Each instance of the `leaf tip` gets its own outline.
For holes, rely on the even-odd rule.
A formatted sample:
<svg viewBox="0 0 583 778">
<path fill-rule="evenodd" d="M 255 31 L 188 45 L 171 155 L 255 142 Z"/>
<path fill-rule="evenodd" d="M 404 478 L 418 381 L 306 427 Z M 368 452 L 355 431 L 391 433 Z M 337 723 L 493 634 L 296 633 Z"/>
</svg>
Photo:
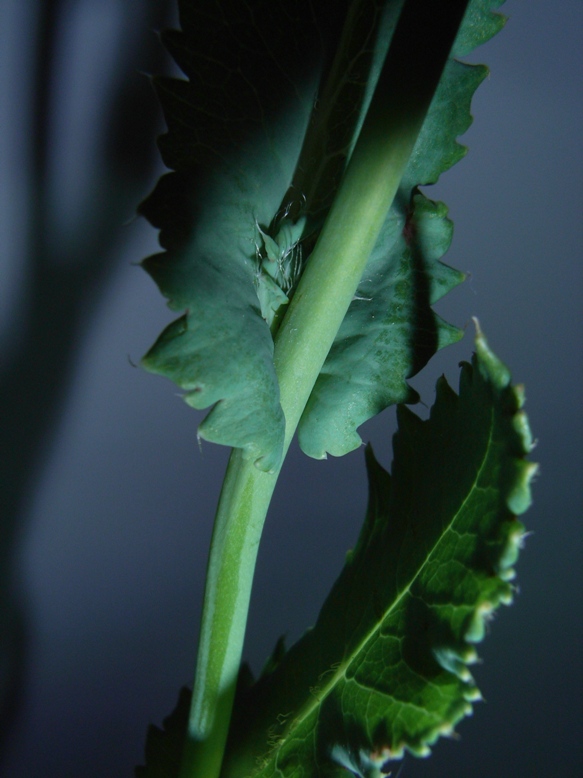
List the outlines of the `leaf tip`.
<svg viewBox="0 0 583 778">
<path fill-rule="evenodd" d="M 514 485 L 507 496 L 506 501 L 509 509 L 516 515 L 521 515 L 529 508 L 532 503 L 531 483 L 540 468 L 537 463 L 517 459 L 514 463 L 514 476 L 513 481 Z"/>
<path fill-rule="evenodd" d="M 457 343 L 463 338 L 465 334 L 464 330 L 447 322 L 436 315 L 435 317 L 438 323 L 438 339 L 437 348 L 440 350 L 445 347 Z"/>
<path fill-rule="evenodd" d="M 490 348 L 486 339 L 482 331 L 477 317 L 472 317 L 476 330 L 475 345 L 479 368 L 484 378 L 492 383 L 496 389 L 500 390 L 509 386 L 511 382 L 511 375 L 509 370 Z"/>
</svg>

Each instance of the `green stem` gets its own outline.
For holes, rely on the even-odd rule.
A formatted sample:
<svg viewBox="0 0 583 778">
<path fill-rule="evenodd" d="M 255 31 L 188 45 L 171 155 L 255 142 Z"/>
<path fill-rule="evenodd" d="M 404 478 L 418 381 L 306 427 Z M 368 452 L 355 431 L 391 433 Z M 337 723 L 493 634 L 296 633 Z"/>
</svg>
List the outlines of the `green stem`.
<svg viewBox="0 0 583 778">
<path fill-rule="evenodd" d="M 435 0 L 409 0 L 405 5 L 365 121 L 336 198 L 275 339 L 274 360 L 286 422 L 284 457 L 314 384 L 355 293 L 367 261 L 398 188 L 464 12 L 468 0 L 454 0 L 436 6 Z M 241 657 L 256 558 L 263 525 L 279 473 L 262 473 L 236 449 L 231 455 L 219 503 L 210 552 L 192 705 L 181 778 L 219 778 Z"/>
<path fill-rule="evenodd" d="M 211 542 L 196 673 L 186 749 L 181 774 L 182 778 L 219 776 L 240 663 L 257 552 L 264 522 L 279 472 L 271 474 L 258 470 L 249 459 L 244 459 L 240 449 L 234 449 L 231 455 L 221 493 Z"/>
</svg>

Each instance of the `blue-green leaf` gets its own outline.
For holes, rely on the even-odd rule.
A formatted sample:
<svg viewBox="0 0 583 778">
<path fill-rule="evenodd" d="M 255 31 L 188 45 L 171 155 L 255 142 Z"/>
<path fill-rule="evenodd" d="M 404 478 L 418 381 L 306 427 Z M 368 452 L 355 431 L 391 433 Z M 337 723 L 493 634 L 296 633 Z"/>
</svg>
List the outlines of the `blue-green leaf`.
<svg viewBox="0 0 583 778">
<path fill-rule="evenodd" d="M 165 330 L 142 361 L 145 368 L 170 378 L 185 390 L 185 400 L 195 408 L 215 407 L 199 427 L 199 435 L 208 440 L 245 449 L 261 469 L 272 470 L 280 463 L 284 421 L 279 402 L 279 391 L 273 364 L 273 342 L 268 324 L 261 314 L 255 283 L 257 269 L 255 256 L 258 233 L 256 225 L 270 220 L 270 213 L 276 210 L 287 186 L 287 178 L 278 159 L 268 155 L 255 167 L 251 148 L 246 158 L 250 166 L 241 170 L 239 178 L 215 175 L 195 205 L 198 215 L 196 231 L 182 242 L 172 243 L 165 253 L 148 258 L 143 264 L 168 299 L 171 309 L 188 311 Z M 169 182 L 174 197 L 180 181 L 177 173 Z M 160 184 L 154 196 L 161 198 L 164 193 Z"/>
<path fill-rule="evenodd" d="M 431 309 L 432 303 L 463 280 L 463 275 L 439 262 L 451 242 L 451 227 L 444 204 L 433 204 L 418 192 L 418 186 L 436 183 L 440 175 L 463 157 L 467 150 L 456 140 L 471 124 L 470 103 L 475 90 L 487 75 L 486 67 L 464 64 L 450 58 L 446 66 L 395 199 L 355 297 L 313 391 L 298 428 L 300 444 L 304 452 L 315 458 L 324 458 L 328 452 L 339 457 L 362 444 L 356 428 L 394 402 L 415 402 L 416 397 L 405 381 L 422 368 L 436 350 L 459 339 L 463 332 L 443 321 Z M 464 54 L 493 35 L 503 23 L 503 18 L 491 11 L 500 5 L 499 0 L 475 0 L 469 5 L 453 49 L 452 55 Z M 385 21 L 378 47 L 385 48 L 391 33 Z"/>
<path fill-rule="evenodd" d="M 189 79 L 154 79 L 169 130 L 159 141 L 163 159 L 175 171 L 162 177 L 152 195 L 141 205 L 141 211 L 160 231 L 160 243 L 167 250 L 143 262 L 174 310 L 187 311 L 163 332 L 142 362 L 146 369 L 173 379 L 185 392 L 185 400 L 195 408 L 214 407 L 199 428 L 201 438 L 244 449 L 260 468 L 269 471 L 279 466 L 285 425 L 273 363 L 273 343 L 267 319 L 273 311 L 272 289 L 287 299 L 263 268 L 264 232 L 277 215 L 293 175 L 308 120 L 314 88 L 306 73 L 313 57 L 297 60 L 297 48 L 305 51 L 315 31 L 300 2 L 292 19 L 282 4 L 207 2 L 180 2 L 181 31 L 166 32 L 162 39 Z"/>
<path fill-rule="evenodd" d="M 185 392 L 185 400 L 198 409 L 214 406 L 198 431 L 206 439 L 244 449 L 260 468 L 274 471 L 281 459 L 284 423 L 273 359 L 273 337 L 324 223 L 355 143 L 403 5 L 403 0 L 346 0 L 313 4 L 309 0 L 179 1 L 181 30 L 163 33 L 163 41 L 187 78 L 154 78 L 169 130 L 159 141 L 164 162 L 174 171 L 164 176 L 140 210 L 159 230 L 163 251 L 143 263 L 173 308 L 185 314 L 165 330 L 143 360 L 144 367 L 174 380 Z M 433 182 L 466 152 L 456 139 L 470 125 L 469 101 L 487 69 L 449 61 L 395 200 L 354 300 L 299 424 L 300 445 L 309 456 L 341 455 L 359 445 L 358 425 L 390 404 L 416 399 L 406 382 L 441 347 L 457 339 L 461 333 L 432 312 L 431 303 L 463 278 L 439 261 L 448 246 L 452 231 L 443 206 L 424 199 L 417 187 Z M 499 29 L 502 18 L 492 13 L 500 0 L 472 0 L 452 53 L 464 54 Z"/>
<path fill-rule="evenodd" d="M 419 370 L 436 350 L 459 339 L 461 332 L 445 322 L 431 310 L 431 305 L 462 280 L 464 275 L 438 261 L 451 242 L 452 226 L 443 203 L 434 203 L 418 193 L 413 198 L 410 212 L 406 218 L 396 208 L 392 208 L 353 301 L 310 397 L 298 429 L 300 445 L 305 452 L 316 458 L 324 458 L 327 452 L 339 457 L 363 443 L 356 430 L 364 422 L 394 403 L 416 402 L 417 396 L 405 379 Z"/>
</svg>

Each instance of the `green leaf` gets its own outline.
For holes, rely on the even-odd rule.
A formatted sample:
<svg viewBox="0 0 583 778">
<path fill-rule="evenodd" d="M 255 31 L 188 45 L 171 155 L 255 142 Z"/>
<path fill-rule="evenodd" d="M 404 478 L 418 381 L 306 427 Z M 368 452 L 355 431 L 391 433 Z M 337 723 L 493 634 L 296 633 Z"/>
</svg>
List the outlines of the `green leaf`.
<svg viewBox="0 0 583 778">
<path fill-rule="evenodd" d="M 462 280 L 464 275 L 438 261 L 450 244 L 453 227 L 443 203 L 435 203 L 417 193 L 413 198 L 407 221 L 397 208 L 392 208 L 369 262 L 357 293 L 312 392 L 298 428 L 299 441 L 304 452 L 315 458 L 324 458 L 327 452 L 340 456 L 360 446 L 362 441 L 356 430 L 363 423 L 393 403 L 417 402 L 417 396 L 405 379 L 418 371 L 438 349 L 460 339 L 461 331 L 445 322 L 431 309 L 431 305 Z"/>
<path fill-rule="evenodd" d="M 387 761 L 401 758 L 406 750 L 423 757 L 440 735 L 451 735 L 456 724 L 481 697 L 468 666 L 477 661 L 475 644 L 481 640 L 493 611 L 500 605 L 512 602 L 515 564 L 525 531 L 516 517 L 530 505 L 530 482 L 537 467 L 525 459 L 533 444 L 523 407 L 523 389 L 511 386 L 509 374 L 478 331 L 473 365 L 462 364 L 459 397 L 442 378 L 437 385 L 437 397 L 428 420 L 422 421 L 404 406 L 398 406 L 399 429 L 395 436 L 392 475 L 384 471 L 367 448 L 370 489 L 368 512 L 358 541 L 322 609 L 316 625 L 282 657 L 281 652 L 254 686 L 239 695 L 222 778 L 313 778 L 346 776 L 347 771 L 364 778 L 379 778 Z"/>
<path fill-rule="evenodd" d="M 506 21 L 504 16 L 495 12 L 506 0 L 473 0 L 467 10 L 465 22 L 456 39 L 452 53 L 453 58 L 465 56 L 478 46 L 488 41 L 502 29 Z"/>
<path fill-rule="evenodd" d="M 178 778 L 182 753 L 184 747 L 191 693 L 187 688 L 183 687 L 180 691 L 177 705 L 170 715 L 164 719 L 162 729 L 150 724 L 147 736 L 145 750 L 145 757 L 146 765 L 136 767 L 134 772 L 135 778 Z"/>
<path fill-rule="evenodd" d="M 187 312 L 165 330 L 143 360 L 144 368 L 175 380 L 195 408 L 213 408 L 198 430 L 202 438 L 240 448 L 263 470 L 275 471 L 281 459 L 284 425 L 273 358 L 273 337 L 321 231 L 354 148 L 403 5 L 403 0 L 346 0 L 314 4 L 306 0 L 252 0 L 248 3 L 180 0 L 180 30 L 163 33 L 163 42 L 187 78 L 154 78 L 169 130 L 159 141 L 164 163 L 174 171 L 162 177 L 140 210 L 160 231 L 160 242 L 165 251 L 143 262 L 173 309 Z M 360 445 L 358 426 L 391 403 L 416 400 L 405 380 L 419 370 L 437 349 L 459 338 L 461 333 L 432 313 L 431 302 L 461 281 L 463 276 L 438 262 L 450 243 L 451 229 L 443 206 L 424 202 L 417 187 L 434 182 L 466 152 L 456 139 L 470 125 L 469 101 L 487 69 L 451 61 L 447 65 L 390 213 L 353 302 L 300 423 L 300 445 L 311 456 L 340 455 Z M 500 26 L 500 17 L 491 13 L 500 0 L 472 0 L 452 52 L 462 55 L 492 35 Z M 436 234 L 441 253 L 437 255 L 427 236 Z"/>
<path fill-rule="evenodd" d="M 431 310 L 431 304 L 463 280 L 463 275 L 439 262 L 451 242 L 452 227 L 444 205 L 432 203 L 420 194 L 417 187 L 437 182 L 439 176 L 463 157 L 467 150 L 456 141 L 471 125 L 470 105 L 473 94 L 488 72 L 486 67 L 464 64 L 450 58 L 446 66 L 387 220 L 371 256 L 359 288 L 315 386 L 298 428 L 299 441 L 304 452 L 315 458 L 325 458 L 328 452 L 339 457 L 363 444 L 356 428 L 394 402 L 416 402 L 416 396 L 405 381 L 420 370 L 438 349 L 458 340 L 463 333 L 445 322 Z M 470 2 L 451 55 L 465 54 L 497 32 L 504 19 L 490 11 L 502 4 L 497 0 Z M 375 57 L 380 60 L 390 38 L 395 20 L 385 18 Z"/>
<path fill-rule="evenodd" d="M 169 130 L 159 141 L 163 159 L 174 171 L 162 177 L 151 196 L 142 204 L 140 211 L 160 230 L 160 244 L 167 250 L 142 263 L 168 299 L 170 308 L 187 312 L 164 331 L 142 362 L 146 369 L 173 379 L 186 393 L 185 400 L 195 408 L 214 407 L 198 430 L 201 438 L 244 449 L 262 470 L 274 471 L 281 458 L 284 425 L 273 361 L 273 342 L 267 321 L 273 303 L 269 291 L 275 285 L 262 268 L 263 235 L 277 214 L 291 180 L 309 117 L 314 88 L 307 74 L 318 51 L 314 44 L 315 27 L 309 18 L 309 3 L 297 3 L 292 15 L 284 4 L 220 2 L 179 2 L 182 31 L 164 32 L 163 41 L 189 80 L 154 78 Z"/>
<path fill-rule="evenodd" d="M 208 217 L 185 247 L 147 258 L 143 264 L 169 299 L 171 309 L 187 309 L 187 313 L 167 327 L 142 361 L 144 368 L 170 378 L 186 391 L 185 400 L 196 409 L 216 405 L 199 428 L 199 435 L 208 440 L 245 449 L 262 469 L 272 470 L 279 464 L 285 423 L 279 402 L 279 390 L 273 366 L 273 342 L 266 322 L 261 318 L 253 282 L 253 270 L 245 252 L 246 243 L 252 246 L 253 232 L 242 233 L 237 218 L 238 212 L 249 213 L 249 205 L 238 190 L 229 203 L 210 193 L 204 207 Z M 214 205 L 215 216 L 208 214 Z"/>
</svg>

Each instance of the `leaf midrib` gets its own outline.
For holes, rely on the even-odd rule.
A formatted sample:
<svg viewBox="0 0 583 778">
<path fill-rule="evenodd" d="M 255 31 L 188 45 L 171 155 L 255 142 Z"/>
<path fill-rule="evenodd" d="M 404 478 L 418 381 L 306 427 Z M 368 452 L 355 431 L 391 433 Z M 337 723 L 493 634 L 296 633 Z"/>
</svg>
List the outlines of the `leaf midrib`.
<svg viewBox="0 0 583 778">
<path fill-rule="evenodd" d="M 387 608 L 382 618 L 366 635 L 352 652 L 349 658 L 341 663 L 328 683 L 323 687 L 318 689 L 318 694 L 316 699 L 310 702 L 295 716 L 291 719 L 290 723 L 279 739 L 278 746 L 270 758 L 270 762 L 276 761 L 274 766 L 277 770 L 277 758 L 282 747 L 290 734 L 291 724 L 295 732 L 302 725 L 323 702 L 341 680 L 349 680 L 346 676 L 347 669 L 371 640 L 375 639 L 383 623 L 395 609 L 405 596 L 409 595 L 415 582 L 432 557 L 444 536 L 452 527 L 476 490 L 481 476 L 489 456 L 493 439 L 494 421 L 494 408 L 490 412 L 490 420 L 488 440 L 485 445 L 481 464 L 472 483 L 459 507 L 454 514 L 451 520 L 443 530 L 409 582 L 394 599 L 389 608 Z M 262 773 L 255 773 L 258 778 Z M 261 772 L 268 766 L 264 765 Z"/>
</svg>

